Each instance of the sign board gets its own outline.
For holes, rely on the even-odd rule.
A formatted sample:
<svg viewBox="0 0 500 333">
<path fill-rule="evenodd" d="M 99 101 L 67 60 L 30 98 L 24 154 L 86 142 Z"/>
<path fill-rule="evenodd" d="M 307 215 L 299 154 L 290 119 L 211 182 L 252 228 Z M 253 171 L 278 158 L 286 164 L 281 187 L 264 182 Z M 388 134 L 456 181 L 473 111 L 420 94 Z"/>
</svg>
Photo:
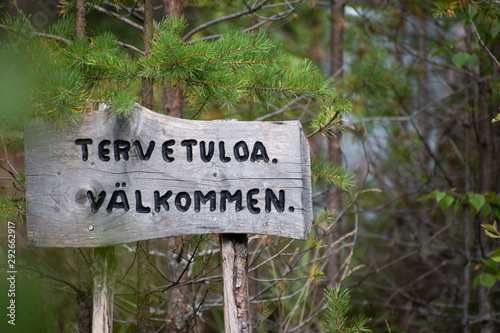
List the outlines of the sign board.
<svg viewBox="0 0 500 333">
<path fill-rule="evenodd" d="M 43 124 L 30 125 L 26 130 L 25 145 L 28 239 L 31 246 L 70 247 L 95 247 L 163 237 L 213 233 L 241 233 L 274 235 L 304 240 L 309 232 L 312 219 L 312 203 L 310 177 L 309 146 L 299 122 L 190 121 L 161 115 L 136 105 L 136 111 L 129 117 L 115 115 L 110 109 L 95 111 L 77 125 L 62 129 Z"/>
</svg>

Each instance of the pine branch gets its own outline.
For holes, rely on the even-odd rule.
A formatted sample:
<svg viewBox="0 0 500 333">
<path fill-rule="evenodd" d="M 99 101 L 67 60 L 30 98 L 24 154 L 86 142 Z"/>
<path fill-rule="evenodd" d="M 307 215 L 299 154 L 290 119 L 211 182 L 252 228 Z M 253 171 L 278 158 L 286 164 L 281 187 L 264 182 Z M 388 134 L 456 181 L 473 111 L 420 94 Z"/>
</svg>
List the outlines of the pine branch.
<svg viewBox="0 0 500 333">
<path fill-rule="evenodd" d="M 204 101 L 203 103 L 193 116 L 189 119 L 193 120 L 196 116 L 197 117 L 200 112 L 201 112 L 205 105 L 208 101 L 210 98 L 210 96 L 207 96 L 207 97 Z"/>
<path fill-rule="evenodd" d="M 340 113 L 338 112 L 336 112 L 330 119 L 326 124 L 322 125 L 312 132 L 311 134 L 307 135 L 307 138 L 309 138 L 324 130 L 329 128 L 329 127 L 333 122 L 337 120 Z M 326 110 L 325 111 L 326 113 Z"/>
<path fill-rule="evenodd" d="M 195 54 L 189 55 L 185 57 L 187 59 L 192 57 L 196 57 L 200 56 L 207 57 L 207 54 L 205 53 L 199 53 Z"/>
<path fill-rule="evenodd" d="M 345 183 L 343 179 L 334 175 L 335 174 L 328 174 L 320 172 L 311 172 L 312 175 L 315 176 L 327 178 L 331 180 L 333 182 L 341 183 Z"/>
<path fill-rule="evenodd" d="M 103 67 L 112 69 L 125 74 L 130 75 L 137 77 L 142 77 L 142 75 L 138 74 L 133 74 L 135 73 L 128 72 L 115 66 L 109 65 L 111 64 L 107 64 L 100 62 L 96 62 L 92 63 Z"/>
<path fill-rule="evenodd" d="M 223 87 L 221 88 L 233 89 L 235 90 L 239 88 L 235 86 L 233 86 L 225 85 L 220 83 L 212 82 L 207 81 L 203 80 L 189 79 L 189 81 L 205 85 Z"/>
<path fill-rule="evenodd" d="M 300 92 L 306 91 L 311 92 L 318 91 L 324 88 L 320 87 L 309 88 L 293 87 L 262 87 L 254 86 L 250 86 L 246 88 L 248 88 L 257 89 L 255 90 L 274 91 L 281 91 L 279 92 L 288 91 L 302 91 Z"/>
<path fill-rule="evenodd" d="M 361 315 L 351 320 L 351 323 L 348 323 L 347 313 L 350 301 L 350 297 L 348 289 L 340 290 L 340 286 L 336 286 L 335 288 L 329 287 L 325 288 L 324 301 L 326 305 L 326 310 L 324 322 L 328 332 L 335 333 L 343 333 L 350 332 L 354 333 L 371 332 L 372 330 L 365 326 L 370 319 Z"/>
<path fill-rule="evenodd" d="M 228 65 L 235 64 L 269 64 L 276 63 L 276 61 L 272 60 L 262 60 L 260 61 L 232 61 L 222 62 L 225 64 L 230 64 Z"/>
<path fill-rule="evenodd" d="M 320 179 L 324 181 L 337 187 L 342 190 L 348 190 L 355 186 L 354 174 L 346 168 L 342 166 L 334 165 L 329 162 L 325 162 L 324 156 L 314 156 L 311 161 L 311 173 L 314 179 Z"/>
<path fill-rule="evenodd" d="M 222 58 L 238 52 L 244 51 L 250 49 L 255 48 L 259 45 L 253 44 L 255 45 L 252 45 L 236 49 L 228 52 L 217 57 L 209 62 L 209 64 L 211 64 L 221 59 Z"/>
</svg>

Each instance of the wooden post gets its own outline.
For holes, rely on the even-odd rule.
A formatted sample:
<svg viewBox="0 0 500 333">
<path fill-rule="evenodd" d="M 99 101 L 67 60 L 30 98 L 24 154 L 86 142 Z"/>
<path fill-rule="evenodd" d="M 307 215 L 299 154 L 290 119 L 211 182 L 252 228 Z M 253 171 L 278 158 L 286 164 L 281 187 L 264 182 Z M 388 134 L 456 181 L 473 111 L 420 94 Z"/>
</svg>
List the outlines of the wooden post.
<svg viewBox="0 0 500 333">
<path fill-rule="evenodd" d="M 250 325 L 249 312 L 248 281 L 248 238 L 246 234 L 220 234 L 220 241 L 223 283 L 224 315 L 224 325 L 226 333 L 247 333 L 251 331 Z"/>
<path fill-rule="evenodd" d="M 95 248 L 94 253 L 94 263 L 93 267 L 94 271 L 93 316 L 92 325 L 92 333 L 109 333 L 113 332 L 113 312 L 114 276 L 114 272 L 116 265 L 116 260 L 114 251 L 114 247 L 103 247 Z"/>
</svg>

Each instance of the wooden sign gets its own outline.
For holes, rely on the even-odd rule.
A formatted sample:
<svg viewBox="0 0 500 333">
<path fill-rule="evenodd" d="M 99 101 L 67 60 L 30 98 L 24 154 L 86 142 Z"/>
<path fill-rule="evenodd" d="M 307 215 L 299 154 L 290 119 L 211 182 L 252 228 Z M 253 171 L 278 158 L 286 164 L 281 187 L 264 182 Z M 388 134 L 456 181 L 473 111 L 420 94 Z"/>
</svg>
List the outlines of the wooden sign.
<svg viewBox="0 0 500 333">
<path fill-rule="evenodd" d="M 26 129 L 25 145 L 28 239 L 31 246 L 70 247 L 95 247 L 163 237 L 213 233 L 242 233 L 274 235 L 304 240 L 309 232 L 312 219 L 312 205 L 310 176 L 309 145 L 299 122 L 190 121 L 161 115 L 136 105 L 136 111 L 129 117 L 117 116 L 110 109 L 94 111 L 77 126 L 61 129 L 42 124 L 32 125 Z"/>
</svg>

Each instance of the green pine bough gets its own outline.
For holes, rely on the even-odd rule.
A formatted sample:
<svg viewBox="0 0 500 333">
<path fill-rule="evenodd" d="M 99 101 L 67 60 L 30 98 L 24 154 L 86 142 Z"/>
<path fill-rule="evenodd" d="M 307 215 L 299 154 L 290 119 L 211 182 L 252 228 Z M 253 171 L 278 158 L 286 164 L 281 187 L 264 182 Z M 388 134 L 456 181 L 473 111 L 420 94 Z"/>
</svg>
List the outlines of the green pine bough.
<svg viewBox="0 0 500 333">
<path fill-rule="evenodd" d="M 288 101 L 299 96 L 312 98 L 319 101 L 324 111 L 319 117 L 318 125 L 335 124 L 334 119 L 350 111 L 350 104 L 339 98 L 328 77 L 322 73 L 309 60 L 293 61 L 277 44 L 270 40 L 264 32 L 248 33 L 233 31 L 214 41 L 183 42 L 181 35 L 187 24 L 185 19 L 175 17 L 163 20 L 155 27 L 151 48 L 146 56 L 132 55 L 121 47 L 118 37 L 108 32 L 89 38 L 71 40 L 65 37 L 56 38 L 58 33 L 64 35 L 68 24 L 59 23 L 50 28 L 53 38 L 43 39 L 33 28 L 25 16 L 19 15 L 14 18 L 7 16 L 1 24 L 9 33 L 12 43 L 6 44 L 6 48 L 14 48 L 23 55 L 35 80 L 32 93 L 32 114 L 39 118 L 55 121 L 59 124 L 77 121 L 94 102 L 104 102 L 111 105 L 117 113 L 126 114 L 138 99 L 137 88 L 142 79 L 153 79 L 171 86 L 181 87 L 189 105 L 197 115 L 215 105 L 221 107 L 233 107 L 243 102 L 258 101 L 266 105 Z"/>
<path fill-rule="evenodd" d="M 372 330 L 366 326 L 367 322 L 371 319 L 361 315 L 355 318 L 349 318 L 347 314 L 349 306 L 350 298 L 348 289 L 341 290 L 339 285 L 334 288 L 328 286 L 325 290 L 324 299 L 326 308 L 324 318 L 325 331 L 331 333 L 336 333 L 347 332 L 354 333 L 371 332 Z"/>
</svg>

